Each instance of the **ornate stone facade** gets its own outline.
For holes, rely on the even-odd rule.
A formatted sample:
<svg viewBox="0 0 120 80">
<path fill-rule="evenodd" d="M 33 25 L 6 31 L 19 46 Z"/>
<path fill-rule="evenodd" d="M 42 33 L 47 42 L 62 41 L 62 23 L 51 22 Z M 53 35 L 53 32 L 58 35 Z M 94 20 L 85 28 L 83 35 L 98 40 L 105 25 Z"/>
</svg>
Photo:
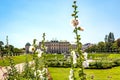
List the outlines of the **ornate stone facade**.
<svg viewBox="0 0 120 80">
<path fill-rule="evenodd" d="M 70 43 L 66 41 L 62 41 L 52 40 L 53 41 L 49 41 L 45 42 L 45 46 L 47 47 L 47 51 L 45 52 L 50 53 L 69 53 L 69 49 Z M 39 48 L 41 46 L 42 42 L 39 42 Z M 75 45 L 71 45 L 74 46 L 71 48 L 76 48 Z"/>
</svg>

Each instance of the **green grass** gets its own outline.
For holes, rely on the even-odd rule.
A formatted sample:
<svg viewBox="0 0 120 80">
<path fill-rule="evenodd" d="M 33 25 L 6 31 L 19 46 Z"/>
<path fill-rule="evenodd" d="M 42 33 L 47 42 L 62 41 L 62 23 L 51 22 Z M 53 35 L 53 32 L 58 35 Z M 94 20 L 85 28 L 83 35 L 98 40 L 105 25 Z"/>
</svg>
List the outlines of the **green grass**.
<svg viewBox="0 0 120 80">
<path fill-rule="evenodd" d="M 113 59 L 120 58 L 120 54 L 110 54 L 108 57 L 108 58 Z"/>
<path fill-rule="evenodd" d="M 57 57 L 58 59 L 59 60 L 64 58 L 64 56 L 60 54 L 48 54 L 46 55 L 45 56 L 46 60 L 56 60 Z M 15 64 L 17 64 L 25 62 L 26 58 L 26 55 L 21 55 L 19 56 L 15 56 L 11 57 L 14 59 Z M 9 59 L 6 57 L 2 58 L 0 60 L 0 66 L 9 66 Z M 27 53 L 28 61 L 31 61 L 32 59 L 32 55 L 28 54 Z"/>
<path fill-rule="evenodd" d="M 87 75 L 88 79 L 89 80 L 92 75 L 94 75 L 95 79 L 94 77 L 94 80 L 109 80 L 108 78 L 108 76 L 111 76 L 112 78 L 110 80 L 120 80 L 120 76 L 119 78 L 120 74 L 120 67 L 115 67 L 111 69 L 102 69 L 98 70 L 92 69 L 86 69 L 85 72 L 86 72 L 88 76 Z"/>
<path fill-rule="evenodd" d="M 112 59 L 120 58 L 120 54 L 112 53 L 89 53 L 88 56 L 89 60 L 91 58 L 96 60 L 99 59 L 103 58 Z"/>
<path fill-rule="evenodd" d="M 104 70 L 100 69 L 101 70 L 93 69 L 85 69 L 85 73 L 87 74 L 87 80 L 92 80 L 91 77 L 92 76 L 94 76 L 94 80 L 120 80 L 120 76 L 119 78 L 120 74 L 120 67 L 115 67 L 111 69 L 102 69 Z M 49 68 L 50 73 L 54 80 L 68 80 L 68 79 L 70 68 Z M 78 67 L 77 69 L 75 69 L 76 80 L 79 80 L 77 75 L 78 71 Z M 110 78 L 112 79 L 108 79 L 108 76 L 112 77 Z"/>
<path fill-rule="evenodd" d="M 57 58 L 59 60 L 63 59 L 64 57 L 64 55 L 62 54 L 47 54 L 46 56 L 45 54 L 46 60 L 55 60 Z"/>
<path fill-rule="evenodd" d="M 26 55 L 21 55 L 19 56 L 15 56 L 11 57 L 14 59 L 15 64 L 17 64 L 25 62 L 26 58 Z M 0 60 L 0 66 L 8 66 L 9 64 L 9 59 L 6 57 L 2 58 Z M 27 55 L 28 59 L 28 61 L 31 61 L 32 59 L 32 55 Z"/>
</svg>

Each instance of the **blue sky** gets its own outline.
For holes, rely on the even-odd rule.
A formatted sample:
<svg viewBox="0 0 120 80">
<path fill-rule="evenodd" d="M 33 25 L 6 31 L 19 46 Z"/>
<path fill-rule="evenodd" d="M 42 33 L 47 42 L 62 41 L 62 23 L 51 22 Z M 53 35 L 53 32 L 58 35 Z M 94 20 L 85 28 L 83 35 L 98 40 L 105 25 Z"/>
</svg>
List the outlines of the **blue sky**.
<svg viewBox="0 0 120 80">
<path fill-rule="evenodd" d="M 73 8 L 71 7 L 73 0 L 0 0 L 0 41 L 3 41 L 5 45 L 6 43 L 6 37 L 8 34 L 9 40 L 9 44 L 11 44 L 15 46 L 20 48 L 24 47 L 27 42 L 30 42 L 32 45 L 32 40 L 34 39 L 38 39 L 36 40 L 41 41 L 42 39 L 42 33 L 46 32 L 46 40 L 50 40 L 54 39 L 61 40 L 66 40 L 72 42 L 76 41 L 75 40 L 74 38 L 75 36 L 73 32 L 73 28 L 74 29 L 70 24 L 70 20 L 72 19 L 71 14 L 73 10 Z M 104 38 L 106 34 L 109 34 L 109 32 L 113 32 L 116 39 L 120 37 L 120 4 L 119 6 L 120 0 L 78 0 L 77 4 L 78 6 L 79 13 L 78 14 L 81 25 L 84 29 L 84 31 L 80 33 L 82 39 L 81 40 L 82 44 L 90 42 L 93 43 L 97 43 L 100 41 L 104 41 Z"/>
</svg>

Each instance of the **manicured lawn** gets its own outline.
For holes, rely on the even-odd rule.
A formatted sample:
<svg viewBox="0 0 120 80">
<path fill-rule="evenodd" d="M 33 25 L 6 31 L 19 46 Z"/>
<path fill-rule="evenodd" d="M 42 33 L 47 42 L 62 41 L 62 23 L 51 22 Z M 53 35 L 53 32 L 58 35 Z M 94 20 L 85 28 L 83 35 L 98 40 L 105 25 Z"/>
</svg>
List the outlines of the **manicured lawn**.
<svg viewBox="0 0 120 80">
<path fill-rule="evenodd" d="M 29 58 L 27 58 L 29 62 L 30 61 L 32 60 L 32 55 L 20 55 L 21 56 L 13 56 L 12 58 L 14 59 L 14 63 L 17 64 L 25 62 L 26 58 L 26 56 Z M 9 59 L 6 57 L 2 58 L 0 60 L 0 66 L 8 66 L 9 64 Z"/>
<path fill-rule="evenodd" d="M 88 58 L 91 59 L 91 58 L 97 60 L 98 59 L 105 58 L 110 60 L 113 59 L 120 58 L 120 54 L 116 53 L 88 53 Z"/>
<path fill-rule="evenodd" d="M 87 80 L 91 80 L 93 79 L 91 79 L 91 76 L 94 76 L 94 79 L 93 80 L 114 80 L 120 80 L 120 67 L 115 67 L 111 69 L 107 69 L 101 70 L 103 69 L 98 70 L 100 69 L 96 70 L 98 69 L 85 69 L 85 73 L 87 74 Z M 68 79 L 70 68 L 49 68 L 50 73 L 54 80 L 68 80 Z M 79 68 L 75 69 L 76 80 L 79 80 L 77 75 L 78 69 Z"/>
</svg>

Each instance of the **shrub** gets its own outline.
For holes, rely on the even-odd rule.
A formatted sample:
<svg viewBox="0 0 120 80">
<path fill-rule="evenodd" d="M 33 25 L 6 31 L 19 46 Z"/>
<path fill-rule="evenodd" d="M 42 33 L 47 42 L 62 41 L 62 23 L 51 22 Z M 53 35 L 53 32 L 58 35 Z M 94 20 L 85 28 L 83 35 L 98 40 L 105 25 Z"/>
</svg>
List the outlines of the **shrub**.
<svg viewBox="0 0 120 80">
<path fill-rule="evenodd" d="M 89 64 L 89 68 L 92 69 L 105 69 L 112 68 L 112 62 L 104 60 L 105 61 L 100 61 L 92 62 Z"/>
<path fill-rule="evenodd" d="M 68 61 L 64 61 L 64 67 L 66 68 L 71 67 L 71 63 L 67 62 Z"/>
<path fill-rule="evenodd" d="M 113 61 L 115 66 L 120 66 L 120 58 L 116 59 Z"/>
<path fill-rule="evenodd" d="M 66 68 L 71 67 L 71 63 L 70 63 L 66 61 L 50 61 L 48 62 L 47 63 L 48 67 L 65 67 Z"/>
</svg>

